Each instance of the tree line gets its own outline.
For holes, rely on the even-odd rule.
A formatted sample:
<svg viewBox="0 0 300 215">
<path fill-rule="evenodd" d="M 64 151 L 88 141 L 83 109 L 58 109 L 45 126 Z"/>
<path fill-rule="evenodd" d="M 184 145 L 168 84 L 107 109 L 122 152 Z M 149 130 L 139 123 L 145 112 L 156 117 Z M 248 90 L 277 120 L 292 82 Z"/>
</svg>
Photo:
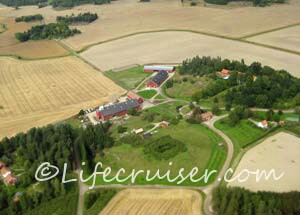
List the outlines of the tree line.
<svg viewBox="0 0 300 215">
<path fill-rule="evenodd" d="M 42 15 L 40 14 L 35 14 L 37 15 L 32 15 L 17 17 L 15 20 L 15 22 L 27 22 L 40 21 L 44 19 Z"/>
<path fill-rule="evenodd" d="M 273 3 L 285 3 L 286 0 L 240 0 L 238 1 L 252 2 L 254 6 L 265 6 L 269 5 Z M 213 4 L 225 5 L 229 3 L 230 2 L 237 1 L 235 0 L 205 0 L 205 2 Z"/>
<path fill-rule="evenodd" d="M 90 126 L 86 129 L 74 129 L 68 124 L 63 123 L 58 125 L 51 125 L 41 128 L 33 128 L 25 134 L 21 133 L 11 138 L 4 138 L 0 143 L 0 161 L 3 161 L 7 166 L 11 167 L 13 174 L 16 169 L 22 170 L 22 173 L 18 175 L 18 183 L 14 186 L 5 186 L 0 179 L 0 208 L 1 214 L 7 215 L 16 214 L 23 214 L 54 198 L 65 196 L 72 192 L 76 192 L 77 185 L 71 183 L 61 184 L 64 163 L 68 164 L 67 174 L 70 178 L 72 171 L 76 168 L 75 161 L 77 156 L 87 163 L 92 164 L 96 153 L 103 154 L 103 149 L 107 147 L 111 147 L 114 143 L 108 131 L 110 124 L 101 124 L 94 127 Z M 37 169 L 43 162 L 49 162 L 50 164 L 58 167 L 60 171 L 56 178 L 49 181 L 39 182 L 37 190 L 33 189 L 27 190 L 35 184 L 36 184 L 35 173 Z M 13 202 L 14 194 L 19 191 L 23 192 L 18 203 Z M 91 170 L 94 166 L 89 166 Z"/>
<path fill-rule="evenodd" d="M 240 214 L 247 215 L 258 215 L 273 214 L 275 215 L 300 214 L 300 192 L 279 193 L 267 192 L 251 192 L 242 188 L 234 188 L 218 187 L 213 193 L 213 198 L 214 208 L 218 214 L 227 215 L 236 215 Z"/>
<path fill-rule="evenodd" d="M 270 108 L 274 107 L 279 109 L 290 108 L 285 106 L 287 104 L 291 106 L 295 106 L 299 97 L 300 89 L 300 79 L 294 77 L 284 70 L 276 70 L 268 66 L 262 66 L 260 62 L 255 62 L 250 65 L 246 65 L 243 60 L 239 61 L 231 61 L 227 59 L 222 60 L 221 58 L 201 57 L 198 56 L 191 59 L 188 59 L 184 61 L 179 69 L 179 73 L 183 75 L 208 76 L 214 81 L 204 89 L 193 94 L 192 99 L 197 102 L 203 99 L 214 96 L 226 90 L 225 100 L 227 105 L 242 105 L 248 107 Z M 219 77 L 218 76 L 217 72 L 223 69 L 227 69 L 231 71 L 229 79 L 225 80 Z"/>
<path fill-rule="evenodd" d="M 21 33 L 16 33 L 15 36 L 20 42 L 24 42 L 30 40 L 54 39 L 61 39 L 76 35 L 81 33 L 81 31 L 75 28 L 76 29 L 70 29 L 67 23 L 59 22 L 61 23 L 53 23 L 40 25 L 34 26 L 32 28 L 25 32 Z"/>
<path fill-rule="evenodd" d="M 29 5 L 33 5 L 44 6 L 47 4 L 49 4 L 53 6 L 54 8 L 59 7 L 64 7 L 68 8 L 87 3 L 99 5 L 102 4 L 107 4 L 111 2 L 111 0 L 54 0 L 50 1 L 46 0 L 0 0 L 0 4 L 1 3 L 7 6 L 15 7 Z"/>
<path fill-rule="evenodd" d="M 69 24 L 84 23 L 90 23 L 98 19 L 98 17 L 97 13 L 92 13 L 89 12 L 85 13 L 81 13 L 75 16 L 73 13 L 71 16 L 58 16 L 56 20 L 58 21 L 56 22 L 64 22 Z"/>
</svg>

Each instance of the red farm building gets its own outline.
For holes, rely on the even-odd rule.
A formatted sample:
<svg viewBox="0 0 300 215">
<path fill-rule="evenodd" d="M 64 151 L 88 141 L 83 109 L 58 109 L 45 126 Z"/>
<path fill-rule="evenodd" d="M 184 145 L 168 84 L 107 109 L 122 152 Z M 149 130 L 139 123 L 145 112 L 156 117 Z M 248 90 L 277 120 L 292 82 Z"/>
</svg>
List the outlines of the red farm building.
<svg viewBox="0 0 300 215">
<path fill-rule="evenodd" d="M 140 104 L 142 104 L 144 101 L 144 99 L 134 92 L 133 91 L 129 91 L 127 94 L 127 96 L 128 100 L 137 99 Z"/>
<path fill-rule="evenodd" d="M 165 71 L 161 71 L 159 72 L 148 82 L 147 87 L 152 88 L 156 88 L 160 86 L 168 77 L 168 73 Z"/>
<path fill-rule="evenodd" d="M 150 66 L 150 65 L 147 66 L 148 65 L 144 66 L 144 72 L 154 72 L 165 71 L 169 73 L 171 73 L 175 71 L 176 67 L 174 66 L 168 66 L 158 65 L 154 65 Z"/>
<path fill-rule="evenodd" d="M 101 106 L 96 112 L 97 117 L 100 119 L 105 121 L 112 118 L 116 116 L 122 116 L 126 115 L 129 109 L 133 108 L 137 110 L 139 110 L 141 107 L 141 103 L 137 100 L 139 99 L 132 99 L 124 102 L 121 102 L 116 104 L 105 106 Z"/>
</svg>

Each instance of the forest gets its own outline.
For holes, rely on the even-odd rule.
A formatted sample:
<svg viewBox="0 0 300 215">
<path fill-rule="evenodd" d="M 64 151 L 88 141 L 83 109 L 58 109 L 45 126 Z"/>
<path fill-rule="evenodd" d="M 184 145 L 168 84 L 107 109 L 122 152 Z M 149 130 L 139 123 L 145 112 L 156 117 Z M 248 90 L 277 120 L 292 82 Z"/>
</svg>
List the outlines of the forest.
<svg viewBox="0 0 300 215">
<path fill-rule="evenodd" d="M 70 29 L 67 23 L 59 22 L 61 23 L 53 23 L 40 25 L 34 26 L 32 28 L 25 32 L 21 33 L 16 33 L 15 36 L 20 42 L 24 42 L 30 40 L 54 39 L 61 39 L 66 38 L 72 36 L 76 34 L 80 34 L 81 32 L 77 29 Z"/>
<path fill-rule="evenodd" d="M 15 20 L 15 22 L 29 22 L 40 21 L 44 19 L 42 15 L 40 14 L 35 14 L 37 15 L 32 15 L 17 17 Z"/>
<path fill-rule="evenodd" d="M 217 214 L 228 215 L 236 215 L 240 214 L 249 215 L 258 215 L 273 214 L 275 215 L 300 214 L 300 192 L 279 193 L 267 192 L 258 192 L 256 193 L 248 191 L 242 188 L 232 188 L 220 187 L 215 190 L 213 194 L 214 208 L 217 212 Z"/>
<path fill-rule="evenodd" d="M 73 13 L 71 16 L 58 16 L 56 20 L 58 21 L 56 22 L 64 22 L 69 24 L 84 23 L 90 23 L 98 19 L 98 16 L 95 12 L 95 14 L 88 12 L 86 13 L 81 13 L 75 16 Z"/>
<path fill-rule="evenodd" d="M 204 89 L 193 94 L 192 99 L 198 102 L 202 99 L 214 96 L 224 91 L 226 92 L 225 97 L 225 101 L 227 105 L 242 105 L 248 107 L 273 108 L 281 109 L 290 108 L 296 106 L 300 91 L 300 79 L 294 77 L 284 70 L 276 70 L 267 66 L 262 66 L 260 62 L 255 62 L 250 65 L 246 65 L 243 60 L 239 61 L 231 61 L 227 59 L 204 57 L 201 58 L 197 56 L 192 59 L 185 60 L 179 70 L 180 75 L 207 76 L 215 80 Z M 227 69 L 231 71 L 228 81 L 218 77 L 217 72 L 223 69 Z"/>
<path fill-rule="evenodd" d="M 286 0 L 240 0 L 238 1 L 252 2 L 254 6 L 266 6 L 273 3 L 285 3 Z M 238 0 L 205 0 L 205 2 L 213 4 L 225 5 L 229 3 L 229 2 L 233 2 Z"/>
<path fill-rule="evenodd" d="M 82 161 L 93 164 L 93 160 L 96 153 L 102 154 L 103 149 L 107 147 L 111 147 L 114 143 L 108 132 L 109 124 L 102 124 L 94 127 L 90 125 L 86 130 L 73 128 L 68 124 L 62 123 L 57 125 L 51 125 L 41 128 L 33 128 L 27 134 L 21 133 L 11 138 L 4 138 L 0 143 L 0 160 L 12 169 L 12 173 L 18 175 L 18 183 L 14 186 L 6 186 L 0 179 L 0 207 L 1 215 L 24 214 L 35 214 L 33 211 L 40 207 L 44 206 L 46 202 L 53 201 L 58 198 L 73 199 L 72 202 L 76 204 L 77 196 L 77 184 L 73 183 L 61 184 L 64 163 L 68 164 L 67 177 L 76 177 L 71 173 L 76 167 L 75 162 L 77 157 L 81 157 Z M 37 185 L 35 177 L 35 172 L 40 164 L 44 162 L 47 162 L 58 167 L 60 171 L 57 177 L 49 181 L 41 182 Z M 21 191 L 22 194 L 18 202 L 14 202 L 13 198 L 16 193 Z M 75 201 L 73 196 L 76 195 Z"/>
</svg>

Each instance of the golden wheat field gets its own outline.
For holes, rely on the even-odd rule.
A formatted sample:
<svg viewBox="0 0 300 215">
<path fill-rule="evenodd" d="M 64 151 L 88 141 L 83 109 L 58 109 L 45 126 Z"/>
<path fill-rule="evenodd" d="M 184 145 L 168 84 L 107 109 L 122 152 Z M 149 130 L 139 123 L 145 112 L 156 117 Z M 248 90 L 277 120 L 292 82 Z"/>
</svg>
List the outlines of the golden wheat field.
<svg viewBox="0 0 300 215">
<path fill-rule="evenodd" d="M 277 177 L 283 172 L 284 176 L 277 181 L 272 177 L 268 180 L 263 180 L 256 182 L 256 175 L 251 175 L 247 181 L 243 182 L 234 181 L 227 184 L 230 186 L 236 186 L 243 187 L 250 190 L 255 192 L 258 191 L 285 192 L 296 191 L 300 191 L 299 176 L 300 178 L 300 138 L 291 134 L 283 132 L 281 132 L 269 137 L 260 144 L 247 151 L 243 157 L 235 171 L 233 177 L 235 177 L 245 169 L 252 171 L 256 171 L 258 168 L 260 171 L 264 170 L 269 171 L 274 168 Z M 240 178 L 245 178 L 247 174 L 243 174 Z"/>
<path fill-rule="evenodd" d="M 152 63 L 180 63 L 187 58 L 193 57 L 197 55 L 202 56 L 210 56 L 214 57 L 221 56 L 233 60 L 241 60 L 242 58 L 249 64 L 255 61 L 261 62 L 263 64 L 279 69 L 284 69 L 295 76 L 300 77 L 300 56 L 298 55 L 271 49 L 247 43 L 220 38 L 213 37 L 189 32 L 177 32 L 167 31 L 169 32 L 146 33 L 132 36 L 94 46 L 81 54 L 81 56 L 94 65 L 105 71 L 130 65 L 137 64 L 142 65 Z"/>
<path fill-rule="evenodd" d="M 8 18 L 0 17 L 0 24 L 5 24 L 6 28 L 5 32 L 0 34 L 0 55 L 14 55 L 19 56 L 25 58 L 33 58 L 31 59 L 40 58 L 46 58 L 51 57 L 64 56 L 69 54 L 69 52 L 61 46 L 54 40 L 32 41 L 26 42 L 21 43 L 17 41 L 15 37 L 15 33 L 27 31 L 31 26 L 41 24 L 37 22 L 33 23 L 26 23 L 22 22 L 20 23 L 16 23 L 13 18 Z M 1 10 L 0 13 L 1 15 Z M 1 33 L 1 28 L 0 31 Z"/>
<path fill-rule="evenodd" d="M 74 57 L 65 57 L 56 59 L 35 61 L 20 61 L 10 58 L 0 58 L 0 131 L 0 137 L 14 135 L 16 132 L 25 131 L 31 127 L 43 125 L 56 121 L 62 120 L 77 113 L 81 108 L 93 107 L 102 103 L 110 100 L 111 96 L 123 94 L 125 91 L 100 73 L 82 61 Z"/>
<path fill-rule="evenodd" d="M 134 190 L 128 189 L 129 190 L 124 190 L 117 194 L 109 203 L 99 215 L 121 215 L 119 214 L 135 215 L 139 214 L 146 215 L 169 214 L 176 215 L 201 215 L 201 196 L 198 192 L 189 190 L 185 190 L 177 189 L 171 190 L 139 189 Z"/>
<path fill-rule="evenodd" d="M 299 25 L 279 30 L 248 38 L 245 40 L 252 41 L 258 43 L 270 45 L 276 47 L 292 50 L 300 52 L 300 23 Z"/>
<path fill-rule="evenodd" d="M 139 3 L 136 1 L 125 2 L 121 0 L 115 1 L 109 5 L 102 5 L 98 6 L 92 5 L 85 5 L 76 7 L 72 9 L 60 11 L 53 10 L 51 7 L 47 7 L 39 9 L 35 6 L 30 6 L 22 7 L 18 10 L 10 9 L 0 11 L 3 16 L 15 17 L 19 16 L 39 13 L 44 15 L 46 22 L 54 22 L 57 15 L 77 14 L 81 12 L 97 12 L 100 18 L 89 25 L 77 26 L 84 33 L 64 40 L 68 45 L 77 50 L 79 50 L 89 45 L 126 35 L 138 32 L 171 29 L 190 30 L 203 32 L 237 38 L 243 37 L 268 30 L 285 26 L 297 23 L 300 19 L 300 0 L 290 0 L 289 3 L 282 5 L 275 5 L 263 8 L 257 7 L 218 8 L 214 7 L 183 7 L 176 1 L 152 1 L 149 3 Z"/>
</svg>

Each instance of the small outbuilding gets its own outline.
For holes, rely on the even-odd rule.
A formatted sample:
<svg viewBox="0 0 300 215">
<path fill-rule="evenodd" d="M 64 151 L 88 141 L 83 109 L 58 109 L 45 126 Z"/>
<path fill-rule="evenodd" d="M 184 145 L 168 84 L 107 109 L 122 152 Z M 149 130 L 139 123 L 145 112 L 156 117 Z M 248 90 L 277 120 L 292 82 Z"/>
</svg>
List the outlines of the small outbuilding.
<svg viewBox="0 0 300 215">
<path fill-rule="evenodd" d="M 203 121 L 207 121 L 211 119 L 212 119 L 213 116 L 212 112 L 207 112 L 203 113 L 200 115 L 200 119 Z"/>
<path fill-rule="evenodd" d="M 174 72 L 176 68 L 175 66 L 158 65 L 145 65 L 144 68 L 144 72 L 156 72 L 165 71 L 169 73 Z"/>
<path fill-rule="evenodd" d="M 261 128 L 266 129 L 268 128 L 268 124 L 267 120 L 263 120 L 263 121 L 258 123 L 257 126 Z"/>
</svg>

